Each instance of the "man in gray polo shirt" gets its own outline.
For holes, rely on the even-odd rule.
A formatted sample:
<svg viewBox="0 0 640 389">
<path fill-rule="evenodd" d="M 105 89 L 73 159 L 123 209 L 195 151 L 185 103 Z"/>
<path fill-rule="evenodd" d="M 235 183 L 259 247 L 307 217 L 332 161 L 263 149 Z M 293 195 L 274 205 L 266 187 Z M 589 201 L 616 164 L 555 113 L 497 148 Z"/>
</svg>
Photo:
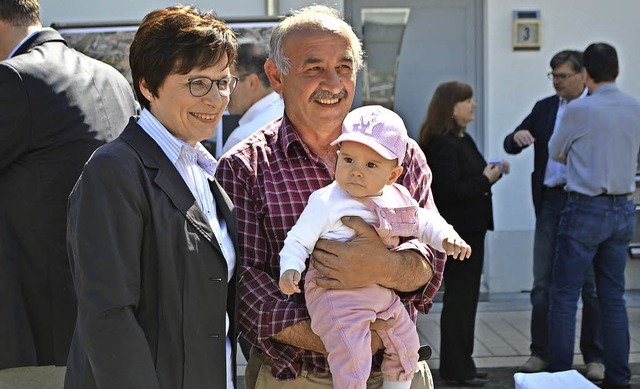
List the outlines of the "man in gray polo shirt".
<svg viewBox="0 0 640 389">
<path fill-rule="evenodd" d="M 572 369 L 577 301 L 589 267 L 593 264 L 603 323 L 603 337 L 605 372 L 604 388 L 630 387 L 628 318 L 624 298 L 624 271 L 627 259 L 627 249 L 633 234 L 635 219 L 635 209 L 630 195 L 635 189 L 635 178 L 640 141 L 640 101 L 619 91 L 615 84 L 619 71 L 617 53 L 613 47 L 604 43 L 590 44 L 583 55 L 587 86 L 591 96 L 568 105 L 558 128 L 551 138 L 549 144 L 549 157 L 567 164 L 567 183 L 565 189 L 569 193 L 558 228 L 556 258 L 554 262 L 550 292 L 548 371 L 560 371 Z"/>
</svg>

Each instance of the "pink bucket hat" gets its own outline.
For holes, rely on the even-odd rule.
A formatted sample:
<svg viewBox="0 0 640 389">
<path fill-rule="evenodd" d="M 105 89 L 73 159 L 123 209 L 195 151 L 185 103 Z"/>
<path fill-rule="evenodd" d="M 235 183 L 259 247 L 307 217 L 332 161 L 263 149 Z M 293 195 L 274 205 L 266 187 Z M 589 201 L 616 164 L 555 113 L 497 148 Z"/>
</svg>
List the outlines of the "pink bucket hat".
<svg viewBox="0 0 640 389">
<path fill-rule="evenodd" d="M 346 141 L 351 141 L 363 144 L 369 147 L 386 159 L 392 160 L 397 159 L 400 166 L 404 160 L 408 139 L 407 130 L 401 117 L 394 112 L 388 109 L 378 105 L 371 105 L 362 107 L 352 110 L 343 121 L 342 134 L 330 144 L 333 145 Z"/>
</svg>

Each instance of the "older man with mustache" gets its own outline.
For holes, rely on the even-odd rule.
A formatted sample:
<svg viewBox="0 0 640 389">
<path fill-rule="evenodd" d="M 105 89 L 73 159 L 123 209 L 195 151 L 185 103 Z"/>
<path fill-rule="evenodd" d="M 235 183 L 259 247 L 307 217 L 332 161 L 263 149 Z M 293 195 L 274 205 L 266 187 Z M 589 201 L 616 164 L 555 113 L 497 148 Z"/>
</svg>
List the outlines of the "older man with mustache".
<svg viewBox="0 0 640 389">
<path fill-rule="evenodd" d="M 286 18 L 276 27 L 271 38 L 270 57 L 264 66 L 274 90 L 284 98 L 285 112 L 283 118 L 259 130 L 221 158 L 215 175 L 236 206 L 239 236 L 239 331 L 254 345 L 245 374 L 245 387 L 324 388 L 333 388 L 323 342 L 312 331 L 303 293 L 288 298 L 278 289 L 279 269 L 279 253 L 287 234 L 302 212 L 310 193 L 333 182 L 338 147 L 330 144 L 341 134 L 342 122 L 352 106 L 357 71 L 362 64 L 362 46 L 353 31 L 334 10 L 323 6 L 313 6 L 301 10 Z M 343 222 L 356 231 L 356 238 L 350 242 L 319 241 L 313 254 L 314 267 L 327 278 L 316 281 L 324 288 L 355 288 L 375 284 L 397 291 L 414 322 L 418 312 L 426 313 L 441 282 L 445 257 L 417 241 L 404 242 L 397 251 L 389 251 L 372 228 L 361 219 L 353 217 Z M 435 207 L 430 189 L 431 173 L 417 144 L 412 141 L 407 148 L 403 163 L 404 172 L 398 180 L 424 208 Z M 378 336 L 372 336 L 373 371 L 367 385 L 371 388 L 382 388 L 380 368 L 382 343 Z M 432 380 L 425 362 L 413 382 L 412 388 L 432 387 Z"/>
</svg>

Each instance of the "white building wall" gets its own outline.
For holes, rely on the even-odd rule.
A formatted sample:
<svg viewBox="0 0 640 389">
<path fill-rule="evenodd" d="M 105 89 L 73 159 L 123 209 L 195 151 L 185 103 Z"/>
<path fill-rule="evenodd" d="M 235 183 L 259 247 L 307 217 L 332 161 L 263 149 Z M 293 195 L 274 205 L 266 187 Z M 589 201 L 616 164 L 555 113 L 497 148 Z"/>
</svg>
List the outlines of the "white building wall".
<svg viewBox="0 0 640 389">
<path fill-rule="evenodd" d="M 40 0 L 41 6 L 41 17 L 44 26 L 53 23 L 84 23 L 135 22 L 139 21 L 150 11 L 179 3 L 193 5 L 204 10 L 213 10 L 221 17 L 252 17 L 266 15 L 266 0 L 242 0 L 238 1 L 206 0 L 175 1 L 169 0 L 111 0 L 107 1 L 101 0 Z"/>
<path fill-rule="evenodd" d="M 268 5 L 270 1 L 276 8 L 276 14 L 286 14 L 290 10 L 313 4 L 324 4 L 342 10 L 344 5 L 342 0 L 217 0 L 193 0 L 183 1 L 159 0 L 40 0 L 41 8 L 41 18 L 44 26 L 48 26 L 54 23 L 98 23 L 121 22 L 136 22 L 140 20 L 150 11 L 179 3 L 193 5 L 203 10 L 213 10 L 222 18 L 238 18 L 264 16 L 268 14 Z"/>
<path fill-rule="evenodd" d="M 530 111 L 536 101 L 554 93 L 552 83 L 546 78 L 551 57 L 557 52 L 566 49 L 584 50 L 591 42 L 608 42 L 617 48 L 620 65 L 620 75 L 617 83 L 622 90 L 640 98 L 640 77 L 634 71 L 640 64 L 639 36 L 640 32 L 636 16 L 640 14 L 640 3 L 636 0 L 612 0 L 607 2 L 595 0 L 486 0 L 485 5 L 485 107 L 485 149 L 487 156 L 503 157 L 512 164 L 512 173 L 501 180 L 494 188 L 494 208 L 496 231 L 488 237 L 486 280 L 491 292 L 509 292 L 530 289 L 532 280 L 531 274 L 533 229 L 535 221 L 530 191 L 530 173 L 533 168 L 533 150 L 527 150 L 516 156 L 510 156 L 503 151 L 502 143 L 505 136 L 515 128 Z M 512 10 L 541 10 L 541 51 L 512 51 Z M 640 288 L 640 261 L 631 259 L 627 271 L 627 288 Z"/>
<path fill-rule="evenodd" d="M 484 150 L 488 158 L 503 157 L 511 163 L 513 172 L 494 187 L 494 207 L 496 230 L 488 235 L 485 281 L 492 293 L 528 290 L 531 286 L 533 229 L 535 221 L 530 191 L 530 173 L 533 167 L 533 150 L 527 150 L 517 156 L 509 156 L 503 151 L 502 140 L 530 111 L 536 101 L 555 92 L 547 77 L 549 59 L 557 52 L 566 49 L 583 50 L 590 42 L 603 41 L 613 44 L 618 50 L 621 72 L 618 82 L 619 88 L 640 98 L 640 77 L 631 72 L 640 65 L 640 52 L 637 48 L 640 32 L 637 17 L 640 13 L 640 0 L 484 0 L 484 96 L 477 96 L 484 100 L 486 110 L 484 114 L 485 141 Z M 41 15 L 44 25 L 55 23 L 92 23 L 138 21 L 151 10 L 176 4 L 170 0 L 41 0 Z M 316 1 L 312 0 L 257 0 L 192 0 L 181 2 L 194 5 L 202 9 L 213 9 L 222 18 L 247 18 L 267 15 L 268 4 L 275 4 L 278 14 L 286 14 L 290 9 L 318 3 L 330 5 L 343 10 L 343 0 Z M 512 10 L 541 10 L 542 46 L 541 51 L 512 51 Z M 627 272 L 627 288 L 640 288 L 640 260 L 631 260 Z"/>
</svg>

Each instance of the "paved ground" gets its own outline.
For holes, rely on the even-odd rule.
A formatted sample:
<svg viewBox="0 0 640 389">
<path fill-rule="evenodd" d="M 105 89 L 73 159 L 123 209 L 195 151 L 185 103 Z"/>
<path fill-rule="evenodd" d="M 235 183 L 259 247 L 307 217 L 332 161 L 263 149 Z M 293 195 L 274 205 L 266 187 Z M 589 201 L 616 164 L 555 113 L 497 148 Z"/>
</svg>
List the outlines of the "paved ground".
<svg viewBox="0 0 640 389">
<path fill-rule="evenodd" d="M 477 317 L 475 350 L 474 357 L 477 367 L 490 371 L 491 382 L 485 388 L 494 389 L 514 388 L 513 374 L 516 372 L 516 368 L 529 357 L 529 348 L 530 305 L 527 293 L 495 294 L 490 296 L 489 301 L 480 303 Z M 0 389 L 61 389 L 65 368 L 45 367 L 31 367 L 27 368 L 9 369 L 0 371 Z M 441 303 L 436 303 L 429 315 L 419 317 L 418 328 L 422 343 L 431 345 L 434 352 L 429 364 L 434 373 L 435 388 L 444 388 L 449 387 L 438 378 L 440 333 L 439 326 Z M 629 316 L 631 341 L 630 360 L 633 374 L 631 386 L 635 389 L 640 389 L 640 291 L 626 293 Z M 578 369 L 582 362 L 577 346 L 574 362 Z M 244 374 L 245 360 L 240 356 L 239 374 Z"/>
<path fill-rule="evenodd" d="M 530 334 L 530 309 L 529 296 L 526 292 L 516 294 L 492 294 L 489 302 L 481 302 L 478 307 L 474 351 L 474 359 L 478 368 L 485 368 L 518 366 L 526 361 L 529 356 Z M 431 345 L 434 353 L 428 364 L 434 369 L 439 368 L 440 320 L 441 304 L 436 303 L 429 315 L 418 317 L 418 328 L 422 343 Z M 640 291 L 628 292 L 626 296 L 630 327 L 630 363 L 640 363 Z M 579 366 L 583 361 L 576 340 L 574 363 Z M 579 339 L 580 327 L 580 316 L 578 316 L 576 338 Z"/>
<path fill-rule="evenodd" d="M 489 389 L 506 389 L 515 387 L 513 377 L 518 367 L 529 358 L 531 306 L 528 293 L 516 294 L 492 294 L 489 301 L 479 303 L 477 318 L 474 349 L 474 360 L 478 368 L 489 371 L 490 381 L 485 387 Z M 419 317 L 418 328 L 422 343 L 431 345 L 434 354 L 428 363 L 433 371 L 435 388 L 456 388 L 456 386 L 448 386 L 438 377 L 440 336 L 440 318 L 441 304 L 435 304 L 429 315 Z M 632 373 L 632 388 L 640 389 L 640 291 L 632 291 L 626 295 L 630 327 L 630 358 Z M 578 369 L 584 366 L 578 346 L 579 342 L 577 339 L 574 354 L 574 366 Z M 579 340 L 579 326 L 575 337 Z M 580 323 L 579 316 L 576 323 Z"/>
<path fill-rule="evenodd" d="M 500 367 L 496 368 L 489 368 L 485 369 L 489 374 L 490 382 L 484 387 L 487 389 L 513 389 L 515 385 L 513 377 L 516 371 L 516 367 Z M 632 389 L 640 389 L 640 363 L 631 363 L 632 376 L 631 385 Z M 464 388 L 459 386 L 449 386 L 439 378 L 436 370 L 434 373 L 434 384 L 435 388 L 451 389 Z M 549 389 L 547 388 L 539 388 L 542 389 Z"/>
</svg>

